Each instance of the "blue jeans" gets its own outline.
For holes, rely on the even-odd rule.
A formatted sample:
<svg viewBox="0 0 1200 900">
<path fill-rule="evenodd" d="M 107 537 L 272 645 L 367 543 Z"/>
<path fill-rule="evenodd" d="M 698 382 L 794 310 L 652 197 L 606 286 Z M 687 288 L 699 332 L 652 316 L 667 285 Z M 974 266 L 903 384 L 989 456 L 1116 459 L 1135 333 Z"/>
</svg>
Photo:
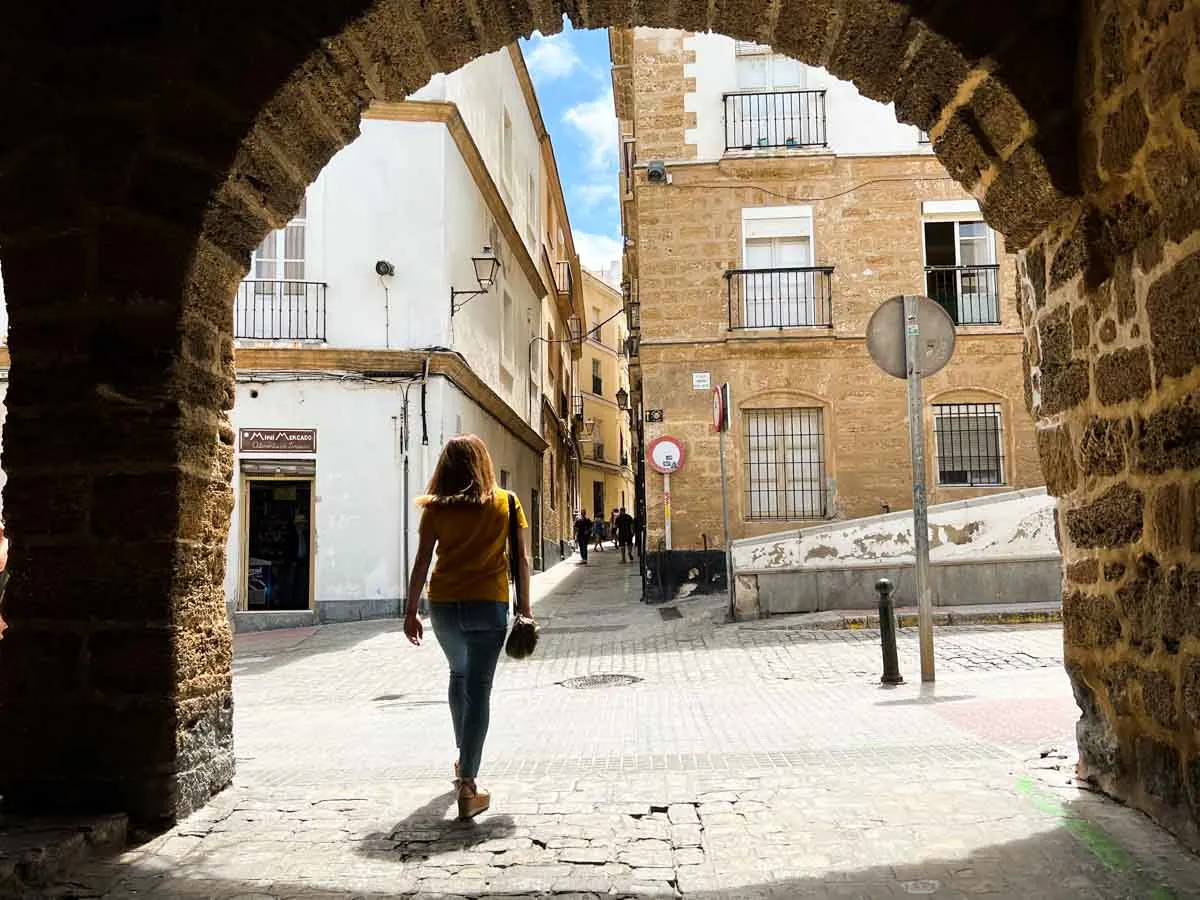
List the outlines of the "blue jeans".
<svg viewBox="0 0 1200 900">
<path fill-rule="evenodd" d="M 429 605 L 434 634 L 448 661 L 450 670 L 448 695 L 456 742 L 459 749 L 460 778 L 477 777 L 490 719 L 490 697 L 495 669 L 507 636 L 508 604 L 491 601 L 463 601 L 459 602 L 434 602 Z"/>
</svg>

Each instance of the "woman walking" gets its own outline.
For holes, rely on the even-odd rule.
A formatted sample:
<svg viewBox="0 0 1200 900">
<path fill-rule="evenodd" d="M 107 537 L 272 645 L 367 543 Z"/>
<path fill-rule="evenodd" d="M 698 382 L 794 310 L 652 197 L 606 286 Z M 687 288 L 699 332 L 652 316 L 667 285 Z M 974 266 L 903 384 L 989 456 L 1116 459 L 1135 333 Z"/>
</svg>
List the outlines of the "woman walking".
<svg viewBox="0 0 1200 900">
<path fill-rule="evenodd" d="M 491 795 L 476 784 L 488 726 L 493 675 L 507 635 L 509 588 L 507 553 L 510 514 L 516 517 L 519 533 L 518 573 L 522 615 L 532 619 L 529 603 L 530 574 L 528 524 L 517 496 L 497 487 L 493 464 L 485 443 L 474 434 L 452 438 L 443 449 L 426 494 L 416 501 L 423 510 L 419 528 L 419 546 L 410 580 L 404 627 L 407 638 L 419 647 L 424 630 L 416 612 L 434 550 L 438 557 L 429 585 L 430 613 L 434 634 L 449 663 L 449 703 L 459 758 L 455 766 L 459 818 L 470 819 L 489 809 Z"/>
</svg>

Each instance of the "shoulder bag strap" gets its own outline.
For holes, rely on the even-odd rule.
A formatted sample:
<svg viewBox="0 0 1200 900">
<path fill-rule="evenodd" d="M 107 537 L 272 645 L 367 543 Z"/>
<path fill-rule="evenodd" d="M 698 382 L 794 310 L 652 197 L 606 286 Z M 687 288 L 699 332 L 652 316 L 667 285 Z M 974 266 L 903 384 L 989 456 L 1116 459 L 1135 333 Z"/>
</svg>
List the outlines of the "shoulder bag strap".
<svg viewBox="0 0 1200 900">
<path fill-rule="evenodd" d="M 515 588 L 513 607 L 514 616 L 519 613 L 521 598 L 521 582 L 518 562 L 519 547 L 518 522 L 515 497 L 512 492 L 507 492 L 509 514 L 508 519 L 508 546 L 509 566 L 511 575 Z"/>
</svg>

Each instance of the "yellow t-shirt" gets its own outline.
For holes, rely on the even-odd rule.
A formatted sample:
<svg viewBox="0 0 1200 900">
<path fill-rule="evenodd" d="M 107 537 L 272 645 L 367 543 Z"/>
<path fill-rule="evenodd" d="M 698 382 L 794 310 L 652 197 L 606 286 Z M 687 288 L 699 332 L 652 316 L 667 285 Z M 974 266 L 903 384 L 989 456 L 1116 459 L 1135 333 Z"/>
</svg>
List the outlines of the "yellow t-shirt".
<svg viewBox="0 0 1200 900">
<path fill-rule="evenodd" d="M 422 534 L 431 534 L 436 540 L 437 559 L 429 586 L 429 600 L 435 602 L 486 600 L 507 603 L 509 599 L 508 563 L 507 558 L 508 542 L 509 492 L 497 489 L 491 503 L 483 506 L 467 505 L 429 506 L 424 509 L 419 528 Z M 519 528 L 527 528 L 528 524 L 519 499 L 513 494 Z"/>
</svg>

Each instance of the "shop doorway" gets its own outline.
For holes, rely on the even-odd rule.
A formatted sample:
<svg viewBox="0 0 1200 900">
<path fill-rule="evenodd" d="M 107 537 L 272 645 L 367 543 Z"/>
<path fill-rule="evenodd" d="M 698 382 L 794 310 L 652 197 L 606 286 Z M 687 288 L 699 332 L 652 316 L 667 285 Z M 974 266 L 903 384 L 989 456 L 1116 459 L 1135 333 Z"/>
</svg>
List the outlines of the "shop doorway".
<svg viewBox="0 0 1200 900">
<path fill-rule="evenodd" d="M 246 534 L 244 609 L 251 611 L 306 611 L 312 608 L 312 589 L 313 483 L 310 479 L 250 478 L 245 481 Z"/>
</svg>

